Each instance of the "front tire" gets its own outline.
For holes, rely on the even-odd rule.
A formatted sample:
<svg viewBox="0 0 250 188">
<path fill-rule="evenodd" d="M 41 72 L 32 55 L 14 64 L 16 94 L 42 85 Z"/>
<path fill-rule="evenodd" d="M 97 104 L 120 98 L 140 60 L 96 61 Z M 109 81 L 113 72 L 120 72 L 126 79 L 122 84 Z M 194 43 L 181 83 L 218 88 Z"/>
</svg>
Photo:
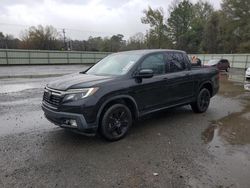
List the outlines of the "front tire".
<svg viewBox="0 0 250 188">
<path fill-rule="evenodd" d="M 132 115 L 130 110 L 126 105 L 122 104 L 115 104 L 113 105 L 106 110 L 108 111 L 105 112 L 101 121 L 100 130 L 101 135 L 106 139 L 110 141 L 116 141 L 124 137 L 127 133 L 132 124 Z"/>
<path fill-rule="evenodd" d="M 196 101 L 192 103 L 191 102 L 191 107 L 193 111 L 193 112 L 197 113 L 201 113 L 205 112 L 208 108 L 210 103 L 210 98 L 211 98 L 209 90 L 205 88 L 202 88 L 199 93 Z"/>
</svg>

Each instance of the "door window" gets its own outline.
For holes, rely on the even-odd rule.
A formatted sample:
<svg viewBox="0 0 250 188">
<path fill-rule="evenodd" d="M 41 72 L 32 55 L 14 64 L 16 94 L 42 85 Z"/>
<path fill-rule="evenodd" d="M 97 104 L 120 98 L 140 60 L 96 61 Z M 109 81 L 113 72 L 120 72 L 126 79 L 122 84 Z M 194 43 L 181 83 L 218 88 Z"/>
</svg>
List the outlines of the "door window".
<svg viewBox="0 0 250 188">
<path fill-rule="evenodd" d="M 165 72 L 165 66 L 164 55 L 162 54 L 153 54 L 145 58 L 143 62 L 141 63 L 140 68 L 141 69 L 149 69 L 153 70 L 154 74 L 157 75 L 164 74 Z"/>
<path fill-rule="evenodd" d="M 168 53 L 166 54 L 167 58 L 166 57 L 167 61 L 167 72 L 177 72 L 185 70 L 187 68 L 186 65 L 184 57 L 181 53 Z"/>
</svg>

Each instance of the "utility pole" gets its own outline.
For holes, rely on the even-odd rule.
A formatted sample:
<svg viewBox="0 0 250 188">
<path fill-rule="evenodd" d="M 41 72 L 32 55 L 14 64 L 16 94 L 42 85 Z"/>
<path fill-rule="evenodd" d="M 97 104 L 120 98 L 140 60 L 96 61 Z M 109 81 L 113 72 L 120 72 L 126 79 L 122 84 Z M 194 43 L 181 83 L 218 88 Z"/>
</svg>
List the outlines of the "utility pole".
<svg viewBox="0 0 250 188">
<path fill-rule="evenodd" d="M 64 46 L 64 50 L 67 50 L 66 38 L 65 34 L 65 32 L 66 34 L 65 29 L 63 29 L 63 34 Z"/>
</svg>

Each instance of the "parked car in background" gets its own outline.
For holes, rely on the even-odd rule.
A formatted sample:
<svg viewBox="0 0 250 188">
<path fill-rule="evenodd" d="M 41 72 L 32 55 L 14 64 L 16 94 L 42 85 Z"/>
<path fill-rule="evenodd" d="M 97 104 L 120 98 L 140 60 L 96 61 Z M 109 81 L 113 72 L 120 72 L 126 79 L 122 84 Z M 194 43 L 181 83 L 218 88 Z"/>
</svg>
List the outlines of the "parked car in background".
<svg viewBox="0 0 250 188">
<path fill-rule="evenodd" d="M 230 64 L 228 60 L 226 59 L 213 59 L 209 60 L 206 64 L 205 62 L 204 65 L 206 67 L 216 67 L 220 70 L 226 70 L 224 71 L 228 72 L 230 68 Z"/>
<path fill-rule="evenodd" d="M 246 69 L 245 77 L 248 79 L 250 79 L 250 67 Z"/>
</svg>

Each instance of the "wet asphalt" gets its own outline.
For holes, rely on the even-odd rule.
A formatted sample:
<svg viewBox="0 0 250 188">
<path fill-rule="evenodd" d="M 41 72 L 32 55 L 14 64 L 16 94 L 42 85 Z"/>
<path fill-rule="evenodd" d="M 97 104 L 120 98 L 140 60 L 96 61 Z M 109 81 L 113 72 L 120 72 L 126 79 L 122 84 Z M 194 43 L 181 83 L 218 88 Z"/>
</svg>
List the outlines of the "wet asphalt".
<svg viewBox="0 0 250 188">
<path fill-rule="evenodd" d="M 11 72 L 18 77 L 5 76 L 0 79 L 0 181 L 0 187 L 124 187 L 241 187 L 250 187 L 250 91 L 247 90 L 250 83 L 244 79 L 243 71 L 230 71 L 230 73 L 221 72 L 220 77 L 221 86 L 219 94 L 212 98 L 210 107 L 205 114 L 194 114 L 189 106 L 166 110 L 146 117 L 135 123 L 126 138 L 117 142 L 108 142 L 99 137 L 87 137 L 66 131 L 52 124 L 45 119 L 41 107 L 41 101 L 44 87 L 46 83 L 54 79 L 53 74 L 57 75 L 78 71 L 87 67 L 71 66 L 69 70 L 68 66 L 48 67 L 50 75 L 45 71 L 39 76 L 31 78 L 26 77 L 33 70 L 15 74 L 20 68 L 12 67 Z M 46 70 L 46 67 L 36 67 L 37 70 Z"/>
</svg>

